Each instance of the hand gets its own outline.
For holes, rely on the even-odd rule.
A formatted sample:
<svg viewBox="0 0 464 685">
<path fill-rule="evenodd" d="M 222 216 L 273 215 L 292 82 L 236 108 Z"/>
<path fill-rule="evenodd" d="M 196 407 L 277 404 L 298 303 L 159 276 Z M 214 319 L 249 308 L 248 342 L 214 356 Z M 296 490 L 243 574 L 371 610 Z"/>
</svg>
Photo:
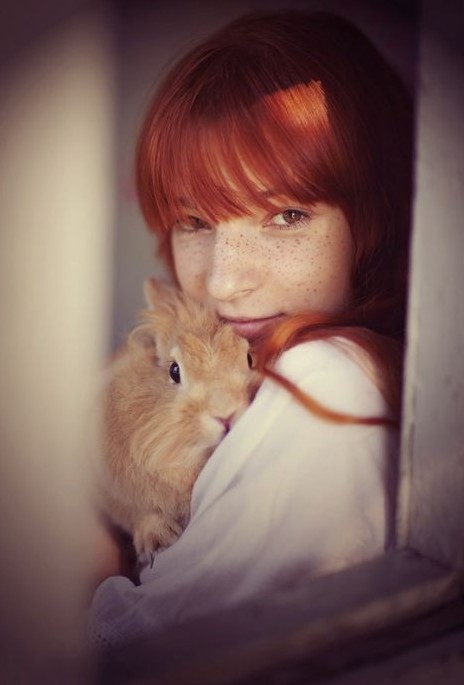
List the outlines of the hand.
<svg viewBox="0 0 464 685">
<path fill-rule="evenodd" d="M 182 532 L 182 527 L 179 522 L 174 519 L 156 512 L 152 512 L 139 519 L 134 525 L 133 549 L 135 547 L 136 555 L 141 563 L 149 562 L 153 563 L 155 551 L 161 547 L 167 547 L 171 545 L 178 539 Z"/>
<path fill-rule="evenodd" d="M 95 517 L 94 540 L 97 561 L 96 568 L 92 582 L 92 594 L 98 585 L 110 576 L 119 575 L 123 575 L 128 577 L 134 582 L 138 582 L 135 553 L 133 547 L 131 538 L 120 530 L 102 518 L 96 515 Z"/>
</svg>

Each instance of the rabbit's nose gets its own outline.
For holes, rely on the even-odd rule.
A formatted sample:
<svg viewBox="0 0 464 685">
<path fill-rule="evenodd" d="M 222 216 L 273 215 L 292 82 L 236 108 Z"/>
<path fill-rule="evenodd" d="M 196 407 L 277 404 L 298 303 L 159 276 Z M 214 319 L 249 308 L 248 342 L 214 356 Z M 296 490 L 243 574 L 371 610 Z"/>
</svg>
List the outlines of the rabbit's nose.
<svg viewBox="0 0 464 685">
<path fill-rule="evenodd" d="M 227 417 L 215 417 L 218 422 L 222 424 L 225 428 L 225 433 L 228 433 L 231 427 L 232 421 L 234 417 L 234 414 L 232 414 Z"/>
</svg>

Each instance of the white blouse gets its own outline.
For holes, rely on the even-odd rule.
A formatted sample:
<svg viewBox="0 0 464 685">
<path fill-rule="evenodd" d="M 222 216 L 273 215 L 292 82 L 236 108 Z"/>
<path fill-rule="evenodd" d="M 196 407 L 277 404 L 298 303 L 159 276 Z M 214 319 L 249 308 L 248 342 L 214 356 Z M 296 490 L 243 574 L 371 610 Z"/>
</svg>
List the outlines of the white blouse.
<svg viewBox="0 0 464 685">
<path fill-rule="evenodd" d="M 398 432 L 383 426 L 346 425 L 331 423 L 315 416 L 299 405 L 288 392 L 271 380 L 265 380 L 252 404 L 217 448 L 202 471 L 193 489 L 190 523 L 178 541 L 169 548 L 158 552 L 152 568 L 146 567 L 141 574 L 141 586 L 136 586 L 126 577 L 112 577 L 102 582 L 95 595 L 90 615 L 91 637 L 101 645 L 115 646 L 151 632 L 237 604 L 296 583 L 298 579 L 338 570 L 381 554 L 389 543 L 391 510 L 391 488 L 397 454 Z M 346 350 L 334 340 L 304 343 L 284 353 L 276 369 L 326 406 L 338 411 L 361 416 L 387 416 L 386 404 L 376 385 Z"/>
</svg>

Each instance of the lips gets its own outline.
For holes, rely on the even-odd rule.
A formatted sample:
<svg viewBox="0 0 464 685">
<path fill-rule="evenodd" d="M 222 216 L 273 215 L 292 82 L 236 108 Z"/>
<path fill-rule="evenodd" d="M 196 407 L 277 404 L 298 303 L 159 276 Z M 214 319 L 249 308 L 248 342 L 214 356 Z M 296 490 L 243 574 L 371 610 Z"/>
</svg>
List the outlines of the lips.
<svg viewBox="0 0 464 685">
<path fill-rule="evenodd" d="M 221 320 L 232 325 L 235 331 L 241 336 L 249 340 L 255 339 L 262 334 L 264 330 L 281 319 L 283 315 L 279 314 L 274 316 L 262 318 L 232 318 L 221 316 Z"/>
</svg>

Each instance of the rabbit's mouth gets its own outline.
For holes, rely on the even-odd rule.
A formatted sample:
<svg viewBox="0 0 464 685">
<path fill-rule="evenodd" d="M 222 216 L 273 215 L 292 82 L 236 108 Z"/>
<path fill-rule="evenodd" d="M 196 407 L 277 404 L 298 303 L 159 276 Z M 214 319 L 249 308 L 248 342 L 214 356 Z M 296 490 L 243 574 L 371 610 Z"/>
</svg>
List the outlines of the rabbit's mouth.
<svg viewBox="0 0 464 685">
<path fill-rule="evenodd" d="M 284 316 L 280 314 L 274 316 L 262 318 L 238 318 L 220 317 L 222 321 L 229 324 L 233 327 L 237 334 L 251 341 L 262 335 L 267 328 L 275 324 Z"/>
</svg>

